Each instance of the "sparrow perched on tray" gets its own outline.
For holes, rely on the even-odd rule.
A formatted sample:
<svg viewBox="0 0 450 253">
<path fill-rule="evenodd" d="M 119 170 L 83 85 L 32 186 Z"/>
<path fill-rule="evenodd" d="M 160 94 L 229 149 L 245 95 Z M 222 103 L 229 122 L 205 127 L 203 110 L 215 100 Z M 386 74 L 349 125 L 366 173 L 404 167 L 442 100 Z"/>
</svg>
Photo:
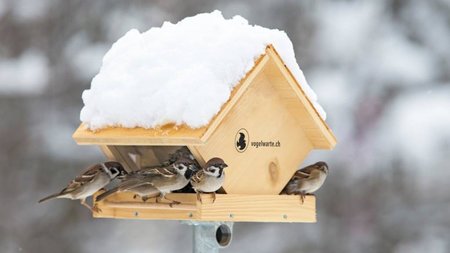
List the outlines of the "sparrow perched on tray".
<svg viewBox="0 0 450 253">
<path fill-rule="evenodd" d="M 50 199 L 57 198 L 65 198 L 75 200 L 80 200 L 82 205 L 88 208 L 92 211 L 98 212 L 102 211 L 96 207 L 90 207 L 86 202 L 86 198 L 92 195 L 96 192 L 104 187 L 117 177 L 125 176 L 127 173 L 121 164 L 113 161 L 101 163 L 90 166 L 85 172 L 78 176 L 67 185 L 61 192 L 53 194 L 42 199 L 38 201 L 40 203 Z"/>
<path fill-rule="evenodd" d="M 171 200 L 165 197 L 165 194 L 184 188 L 189 182 L 190 178 L 195 171 L 195 167 L 190 159 L 180 158 L 172 164 L 166 167 L 152 168 L 142 169 L 131 173 L 125 176 L 121 183 L 116 187 L 97 196 L 96 201 L 100 201 L 114 193 L 119 192 L 132 192 L 141 197 L 144 202 L 150 198 L 157 197 L 156 201 L 158 201 L 162 198 L 172 201 L 170 205 L 175 204 L 179 204 L 179 202 Z"/>
<path fill-rule="evenodd" d="M 225 177 L 224 169 L 229 166 L 220 158 L 215 157 L 208 161 L 203 169 L 198 171 L 191 177 L 190 181 L 193 188 L 197 194 L 197 200 L 202 201 L 199 193 L 213 193 L 213 204 L 216 198 L 215 192 L 222 187 Z"/>
<path fill-rule="evenodd" d="M 319 189 L 323 184 L 327 176 L 329 170 L 328 165 L 324 162 L 321 161 L 314 164 L 308 166 L 304 168 L 297 170 L 282 192 L 289 195 L 294 194 L 300 194 L 302 203 L 304 203 L 304 198 L 306 194 L 311 194 Z"/>
</svg>

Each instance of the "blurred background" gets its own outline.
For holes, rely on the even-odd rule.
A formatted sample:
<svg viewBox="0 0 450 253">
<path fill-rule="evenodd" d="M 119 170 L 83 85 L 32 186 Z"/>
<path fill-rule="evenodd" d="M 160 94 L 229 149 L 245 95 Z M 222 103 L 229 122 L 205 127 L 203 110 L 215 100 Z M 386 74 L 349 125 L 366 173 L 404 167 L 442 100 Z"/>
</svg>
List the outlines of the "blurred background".
<svg viewBox="0 0 450 253">
<path fill-rule="evenodd" d="M 450 0 L 312 1 L 258 1 L 162 0 L 158 1 L 0 0 L 0 173 L 0 252 L 190 252 L 192 228 L 175 221 L 140 221 L 93 219 L 85 208 L 75 202 L 61 200 L 37 205 L 38 199 L 61 188 L 87 165 L 103 160 L 103 156 L 97 148 L 76 145 L 70 136 L 79 124 L 79 113 L 82 107 L 81 92 L 90 87 L 90 81 L 100 68 L 102 57 L 114 42 L 131 28 L 137 28 L 142 32 L 165 21 L 176 22 L 187 16 L 219 9 L 227 19 L 237 14 L 247 18 L 250 23 L 285 30 L 293 42 L 297 59 L 328 115 L 327 121 L 338 137 L 338 145 L 333 152 L 314 152 L 304 164 L 324 160 L 329 162 L 331 173 L 324 187 L 317 193 L 318 224 L 271 224 L 237 223 L 231 246 L 222 252 L 397 252 L 450 252 Z"/>
</svg>

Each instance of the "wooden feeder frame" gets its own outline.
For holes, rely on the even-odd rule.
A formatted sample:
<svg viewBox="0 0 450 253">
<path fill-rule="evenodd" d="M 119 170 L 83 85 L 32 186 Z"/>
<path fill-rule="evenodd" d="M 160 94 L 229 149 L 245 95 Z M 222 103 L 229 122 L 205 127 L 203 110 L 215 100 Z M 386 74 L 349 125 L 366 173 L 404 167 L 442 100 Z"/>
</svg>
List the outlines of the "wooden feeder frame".
<svg viewBox="0 0 450 253">
<path fill-rule="evenodd" d="M 249 159 L 235 158 L 240 160 L 234 164 L 240 170 L 227 171 L 227 179 L 224 185 L 225 194 L 218 194 L 214 204 L 210 195 L 202 194 L 202 203 L 196 200 L 196 194 L 184 193 L 174 193 L 166 196 L 183 203 L 171 207 L 164 203 L 144 202 L 134 199 L 130 193 L 120 193 L 112 195 L 100 202 L 93 202 L 103 211 L 93 215 L 99 218 L 151 219 L 211 221 L 287 222 L 316 222 L 315 196 L 307 196 L 303 205 L 299 196 L 278 195 L 303 160 L 312 149 L 332 149 L 336 144 L 336 139 L 331 130 L 321 117 L 275 49 L 271 45 L 266 48 L 265 53 L 256 60 L 255 65 L 232 91 L 230 98 L 208 125 L 201 128 L 193 129 L 185 125 L 180 126 L 168 125 L 153 129 L 112 127 L 92 132 L 82 123 L 72 137 L 81 145 L 99 145 L 107 157 L 123 163 L 128 170 L 138 170 L 137 161 L 121 153 L 120 149 L 124 147 L 150 147 L 187 146 L 202 167 L 206 160 L 218 154 L 228 163 L 236 157 L 236 151 L 231 141 L 231 149 L 223 136 L 235 135 L 236 126 L 232 124 L 237 120 L 246 120 L 254 113 L 262 111 L 276 120 L 269 121 L 262 129 L 260 122 L 246 122 L 247 126 L 254 132 L 281 139 L 292 152 L 279 154 L 271 161 L 259 161 L 258 156 L 263 158 L 272 156 L 273 151 L 269 149 L 260 149 L 258 155 L 248 152 Z M 257 104 L 261 111 L 255 110 L 255 101 L 248 94 L 256 91 L 254 83 L 258 84 L 259 96 L 267 94 L 263 104 Z M 267 167 L 268 172 L 256 179 L 261 166 Z M 144 157 L 155 164 L 162 162 L 155 156 L 154 158 Z M 249 173 L 256 177 L 247 177 Z"/>
<path fill-rule="evenodd" d="M 202 194 L 202 203 L 197 201 L 196 194 L 182 193 L 175 193 L 166 195 L 171 199 L 181 202 L 182 204 L 170 206 L 165 203 L 156 203 L 150 200 L 145 203 L 137 199 L 133 199 L 133 194 L 129 193 L 123 193 L 109 196 L 105 201 L 96 202 L 97 206 L 103 211 L 100 213 L 94 213 L 94 217 L 101 218 L 144 219 L 184 220 L 207 221 L 265 222 L 316 222 L 315 205 L 315 196 L 307 196 L 303 205 L 299 196 L 289 195 L 249 195 L 227 194 L 216 194 L 216 199 L 214 203 L 211 195 L 207 194 Z"/>
</svg>

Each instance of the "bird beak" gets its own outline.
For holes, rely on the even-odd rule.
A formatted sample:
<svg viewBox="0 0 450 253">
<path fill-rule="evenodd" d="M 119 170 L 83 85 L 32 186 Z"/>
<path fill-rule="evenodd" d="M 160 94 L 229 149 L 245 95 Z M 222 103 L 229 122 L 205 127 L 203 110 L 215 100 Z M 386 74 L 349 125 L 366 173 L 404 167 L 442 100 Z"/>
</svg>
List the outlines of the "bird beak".
<svg viewBox="0 0 450 253">
<path fill-rule="evenodd" d="M 219 171 L 219 175 L 217 177 L 219 178 L 223 173 L 224 168 L 220 168 Z"/>
</svg>

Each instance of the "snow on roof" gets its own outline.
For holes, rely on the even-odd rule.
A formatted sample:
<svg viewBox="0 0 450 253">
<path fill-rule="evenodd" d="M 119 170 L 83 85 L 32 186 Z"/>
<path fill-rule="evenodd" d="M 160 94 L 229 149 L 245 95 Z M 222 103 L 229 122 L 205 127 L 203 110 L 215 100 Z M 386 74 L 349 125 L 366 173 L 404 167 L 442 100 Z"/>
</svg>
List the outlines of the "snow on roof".
<svg viewBox="0 0 450 253">
<path fill-rule="evenodd" d="M 131 128 L 136 127 L 151 128 L 170 123 L 185 124 L 193 128 L 205 126 L 220 111 L 221 107 L 229 98 L 231 91 L 254 65 L 257 58 L 264 53 L 267 45 L 272 43 L 324 120 L 326 114 L 316 101 L 317 97 L 306 81 L 303 74 L 296 61 L 292 43 L 284 31 L 249 25 L 247 20 L 239 16 L 226 20 L 219 10 L 186 18 L 176 24 L 166 22 L 160 27 L 154 27 L 142 33 L 135 29 L 129 31 L 113 45 L 103 58 L 103 63 L 99 73 L 93 78 L 90 89 L 84 91 L 82 96 L 84 105 L 79 118 L 92 130 L 113 126 Z"/>
</svg>

